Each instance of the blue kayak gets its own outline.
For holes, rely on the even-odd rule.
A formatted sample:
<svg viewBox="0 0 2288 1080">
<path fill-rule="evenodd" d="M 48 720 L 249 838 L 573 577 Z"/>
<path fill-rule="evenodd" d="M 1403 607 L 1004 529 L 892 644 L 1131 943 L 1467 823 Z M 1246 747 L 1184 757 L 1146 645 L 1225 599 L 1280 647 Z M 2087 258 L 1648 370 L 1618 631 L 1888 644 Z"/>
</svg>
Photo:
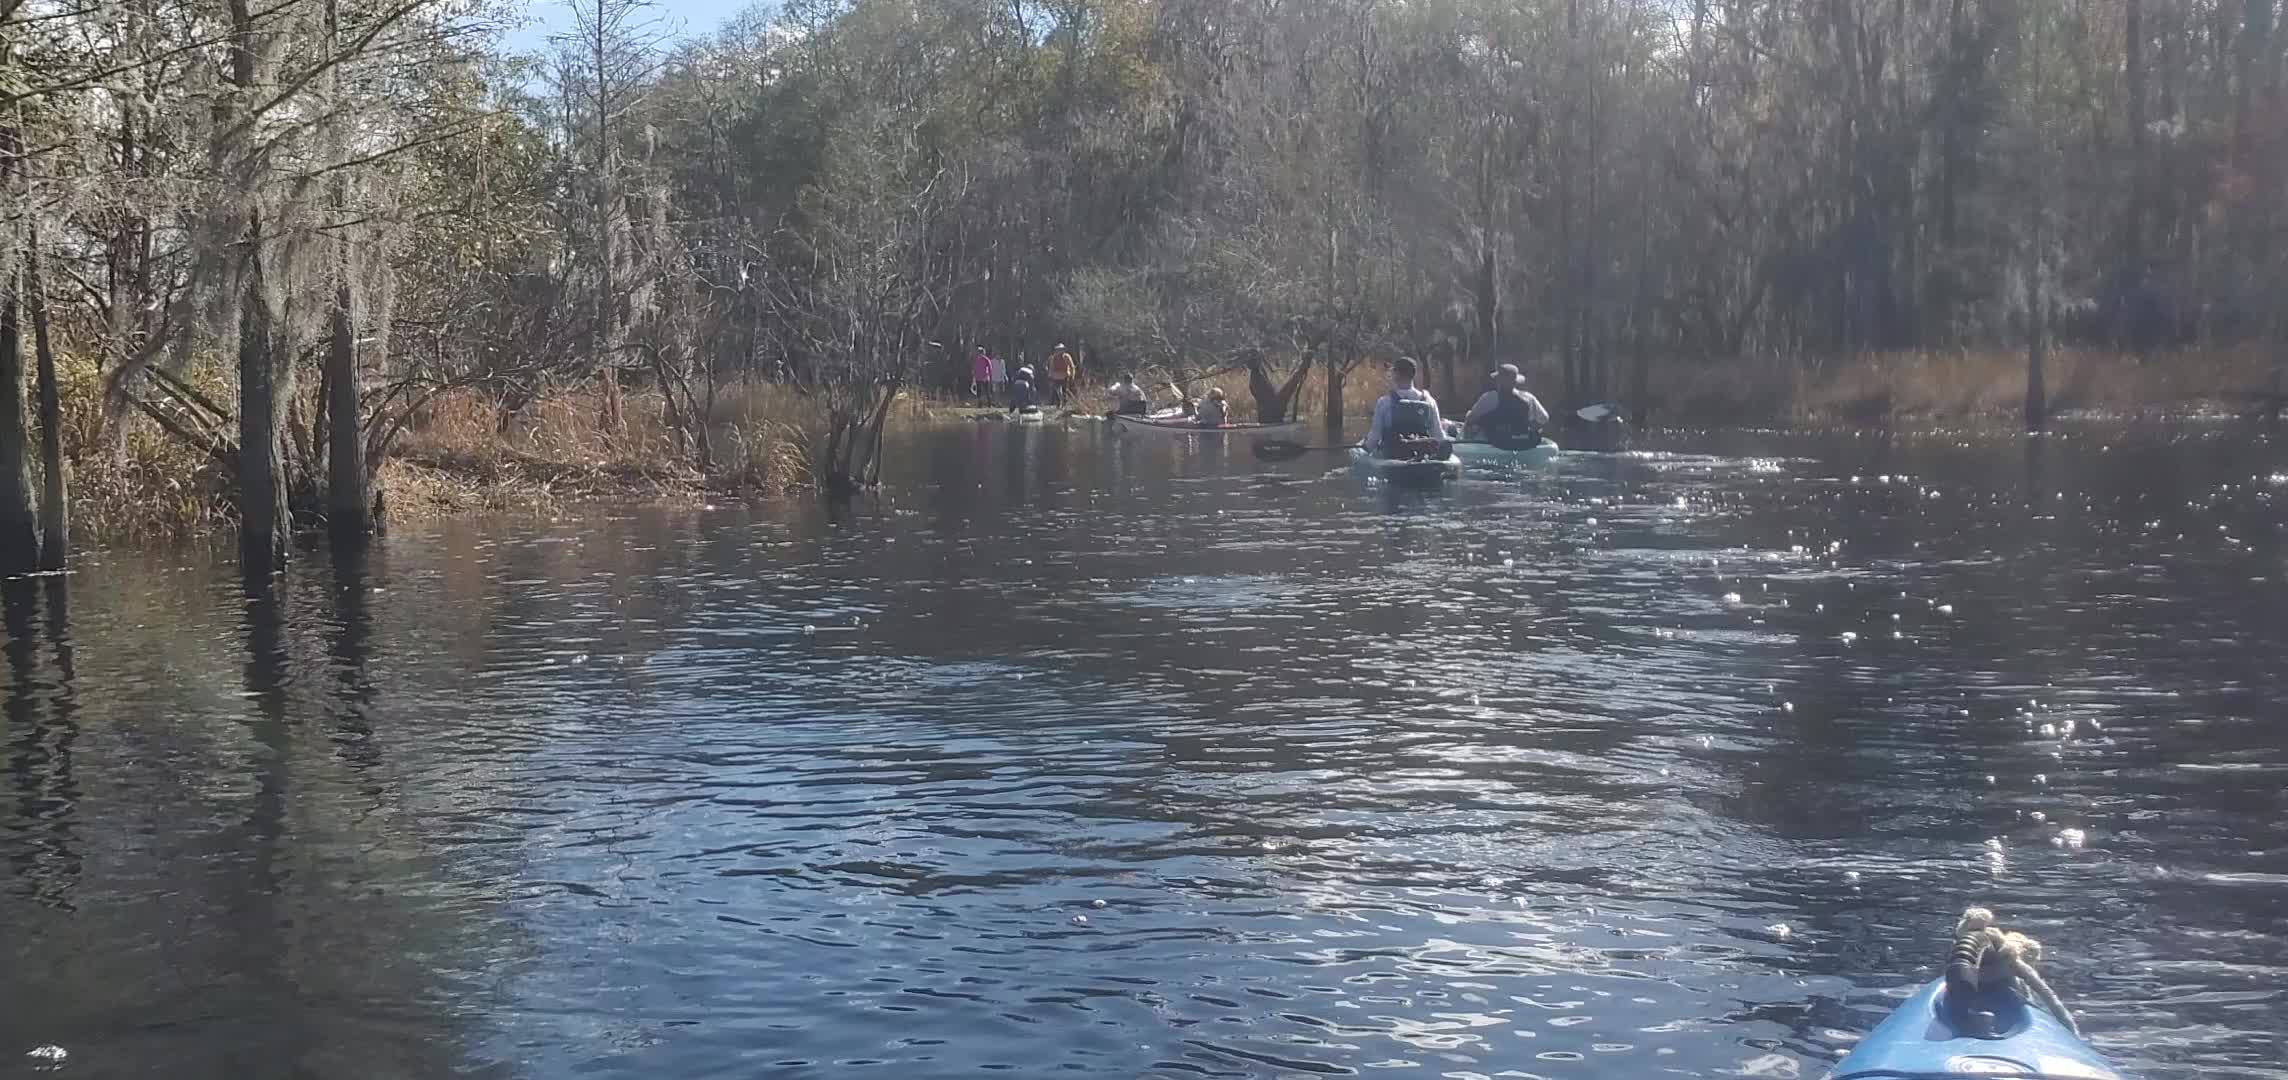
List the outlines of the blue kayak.
<svg viewBox="0 0 2288 1080">
<path fill-rule="evenodd" d="M 1829 1080 L 1946 1080 L 1975 1077 L 1987 1080 L 2127 1080 L 2121 1074 L 2049 1012 L 2026 1002 L 2014 990 L 1987 988 L 1975 991 L 1966 1011 L 1949 1008 L 1943 980 L 1931 982 L 1890 1015 L 1828 1074 Z M 1994 1037 L 1980 1037 L 1958 1029 L 1953 1018 L 1967 1012 L 1992 1014 Z"/>
</svg>

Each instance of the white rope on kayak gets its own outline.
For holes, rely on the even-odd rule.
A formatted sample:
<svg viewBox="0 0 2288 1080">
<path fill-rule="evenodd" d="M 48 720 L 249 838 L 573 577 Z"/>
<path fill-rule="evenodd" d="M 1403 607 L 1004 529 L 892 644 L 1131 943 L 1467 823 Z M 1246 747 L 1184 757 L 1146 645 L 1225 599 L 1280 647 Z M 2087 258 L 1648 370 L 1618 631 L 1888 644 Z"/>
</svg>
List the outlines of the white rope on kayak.
<svg viewBox="0 0 2288 1080">
<path fill-rule="evenodd" d="M 2036 969 L 2043 950 L 2038 940 L 2022 933 L 1996 928 L 1994 914 L 1983 906 L 1966 908 L 1955 929 L 1955 941 L 1946 971 L 1948 989 L 1968 991 L 2010 985 L 2023 997 L 2034 999 L 2047 1009 L 2077 1038 L 2080 1034 L 2074 1017 Z"/>
</svg>

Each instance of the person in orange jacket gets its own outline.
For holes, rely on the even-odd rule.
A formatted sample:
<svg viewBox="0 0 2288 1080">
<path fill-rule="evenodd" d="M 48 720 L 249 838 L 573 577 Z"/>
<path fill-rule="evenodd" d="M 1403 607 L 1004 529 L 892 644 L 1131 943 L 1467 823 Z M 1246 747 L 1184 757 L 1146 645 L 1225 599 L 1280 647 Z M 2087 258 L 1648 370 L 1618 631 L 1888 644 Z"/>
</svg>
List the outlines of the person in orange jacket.
<svg viewBox="0 0 2288 1080">
<path fill-rule="evenodd" d="M 1059 405 L 1064 404 L 1079 375 L 1078 365 L 1071 351 L 1060 341 L 1046 360 L 1046 371 L 1051 390 L 1051 403 Z"/>
</svg>

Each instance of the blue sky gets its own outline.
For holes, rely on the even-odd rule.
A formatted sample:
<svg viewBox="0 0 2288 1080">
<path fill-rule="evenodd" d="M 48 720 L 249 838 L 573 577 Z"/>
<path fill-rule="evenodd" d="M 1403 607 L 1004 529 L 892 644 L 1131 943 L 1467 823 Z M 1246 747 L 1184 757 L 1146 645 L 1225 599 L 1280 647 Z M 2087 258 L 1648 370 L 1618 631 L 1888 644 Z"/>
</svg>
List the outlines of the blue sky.
<svg viewBox="0 0 2288 1080">
<path fill-rule="evenodd" d="M 752 4 L 753 0 L 655 0 L 653 14 L 678 37 L 707 35 Z M 507 35 L 506 45 L 517 52 L 536 52 L 546 48 L 549 36 L 569 27 L 573 19 L 563 0 L 524 0 L 521 13 L 527 21 L 525 25 Z"/>
</svg>

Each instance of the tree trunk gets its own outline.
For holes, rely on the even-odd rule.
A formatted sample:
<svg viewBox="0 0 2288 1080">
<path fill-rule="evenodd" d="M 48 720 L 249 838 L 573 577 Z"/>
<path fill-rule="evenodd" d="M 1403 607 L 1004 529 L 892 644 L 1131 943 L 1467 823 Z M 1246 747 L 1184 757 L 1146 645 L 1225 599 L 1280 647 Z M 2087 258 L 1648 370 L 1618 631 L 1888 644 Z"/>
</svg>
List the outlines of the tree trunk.
<svg viewBox="0 0 2288 1080">
<path fill-rule="evenodd" d="M 1330 345 L 1324 360 L 1325 389 L 1324 396 L 1324 423 L 1330 439 L 1338 438 L 1343 428 L 1345 408 L 1344 395 L 1344 376 L 1339 355 L 1344 350 Z"/>
<path fill-rule="evenodd" d="M 18 274 L 10 273 L 0 284 L 0 574 L 18 574 L 36 570 L 40 564 L 39 535 L 29 471 L 28 439 L 25 428 L 24 371 L 19 320 Z"/>
<path fill-rule="evenodd" d="M 2254 151 L 2256 136 L 2251 124 L 2252 104 L 2262 84 L 2269 81 L 2262 73 L 2262 65 L 2268 60 L 2270 39 L 2274 29 L 2274 0 L 2246 0 L 2235 74 L 2233 123 L 2235 158 L 2245 163 Z"/>
<path fill-rule="evenodd" d="M 2045 430 L 2048 414 L 2045 380 L 2045 367 L 2049 330 L 2048 300 L 2041 257 L 2029 259 L 2027 270 L 2028 309 L 2028 361 L 2026 391 L 2024 403 L 2024 423 L 2028 433 Z"/>
<path fill-rule="evenodd" d="M 239 402 L 239 500 L 243 570 L 249 579 L 268 575 L 285 562 L 290 521 L 277 371 L 278 341 L 260 233 L 260 214 L 249 220 L 244 291 L 241 302 L 238 348 Z"/>
<path fill-rule="evenodd" d="M 29 228 L 25 270 L 25 301 L 33 327 L 36 365 L 37 402 L 43 484 L 39 516 L 41 540 L 40 567 L 45 570 L 64 569 L 70 550 L 68 531 L 68 477 L 61 444 L 60 396 L 41 268 L 42 251 L 37 227 Z"/>
<path fill-rule="evenodd" d="M 600 429 L 613 435 L 625 430 L 622 399 L 616 368 L 622 313 L 616 261 L 619 254 L 615 232 L 617 222 L 625 210 L 616 176 L 617 156 L 611 143 L 613 98 L 610 87 L 607 50 L 610 22 L 606 0 L 596 0 L 592 47 L 596 120 L 596 219 L 600 283 L 595 326 L 594 357 L 601 394 Z"/>
<path fill-rule="evenodd" d="M 2118 270 L 2120 284 L 2115 300 L 2116 347 L 2129 346 L 2142 353 L 2148 332 L 2139 316 L 2146 287 L 2146 238 L 2149 216 L 2147 204 L 2148 79 L 2145 58 L 2146 37 L 2143 16 L 2143 0 L 2124 0 L 2124 52 L 2126 100 L 2125 124 L 2130 150 L 2121 266 Z"/>
<path fill-rule="evenodd" d="M 327 518 L 329 531 L 336 546 L 356 546 L 372 535 L 371 502 L 362 448 L 355 309 L 349 281 L 338 281 L 331 319 L 329 348 L 326 362 L 328 495 Z"/>
</svg>

